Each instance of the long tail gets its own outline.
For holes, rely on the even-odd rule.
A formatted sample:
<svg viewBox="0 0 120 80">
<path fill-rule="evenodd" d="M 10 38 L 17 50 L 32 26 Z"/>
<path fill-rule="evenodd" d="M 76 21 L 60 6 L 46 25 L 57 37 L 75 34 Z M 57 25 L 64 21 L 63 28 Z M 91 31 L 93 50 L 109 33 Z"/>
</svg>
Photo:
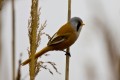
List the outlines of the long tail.
<svg viewBox="0 0 120 80">
<path fill-rule="evenodd" d="M 45 53 L 49 51 L 53 50 L 52 47 L 48 47 L 48 46 L 44 48 L 40 51 L 35 54 L 35 59 L 41 56 Z M 31 58 L 30 58 L 26 60 L 22 63 L 23 66 L 27 64 L 31 61 Z"/>
</svg>

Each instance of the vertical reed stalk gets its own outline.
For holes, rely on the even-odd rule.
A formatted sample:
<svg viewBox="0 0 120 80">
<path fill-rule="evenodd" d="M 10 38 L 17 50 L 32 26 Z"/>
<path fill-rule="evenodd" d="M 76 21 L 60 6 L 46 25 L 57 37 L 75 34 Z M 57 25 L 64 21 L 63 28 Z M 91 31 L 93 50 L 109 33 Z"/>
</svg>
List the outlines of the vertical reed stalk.
<svg viewBox="0 0 120 80">
<path fill-rule="evenodd" d="M 70 52 L 70 48 L 67 48 L 66 53 L 66 67 L 65 76 L 65 80 L 69 80 L 69 65 L 70 55 L 68 55 Z M 70 20 L 71 16 L 71 0 L 68 0 L 68 22 Z"/>
<path fill-rule="evenodd" d="M 17 75 L 16 80 L 21 80 L 21 61 L 22 53 L 20 53 L 19 64 L 17 72 Z"/>
<path fill-rule="evenodd" d="M 120 57 L 119 55 L 118 67 L 118 77 L 119 75 L 118 80 L 120 80 Z"/>
<path fill-rule="evenodd" d="M 15 13 L 14 0 L 12 0 L 12 68 L 13 72 L 12 70 L 13 74 L 13 80 L 15 80 Z"/>
<path fill-rule="evenodd" d="M 2 22 L 1 13 L 1 9 L 0 12 L 0 66 L 1 64 L 2 59 L 1 61 L 2 51 L 1 47 L 2 49 L 2 29 L 1 31 L 2 27 Z M 3 5 L 1 3 L 0 1 L 0 5 Z"/>
<path fill-rule="evenodd" d="M 31 61 L 29 65 L 30 76 L 30 80 L 35 80 L 35 72 L 36 68 L 37 60 L 36 61 L 34 57 L 36 52 L 38 42 L 37 44 L 37 35 L 38 23 L 39 25 L 38 20 L 39 19 L 38 12 L 38 0 L 32 0 L 31 13 L 31 20 L 30 25 L 28 29 L 29 33 L 30 47 L 30 54 L 29 58 L 31 58 Z"/>
</svg>

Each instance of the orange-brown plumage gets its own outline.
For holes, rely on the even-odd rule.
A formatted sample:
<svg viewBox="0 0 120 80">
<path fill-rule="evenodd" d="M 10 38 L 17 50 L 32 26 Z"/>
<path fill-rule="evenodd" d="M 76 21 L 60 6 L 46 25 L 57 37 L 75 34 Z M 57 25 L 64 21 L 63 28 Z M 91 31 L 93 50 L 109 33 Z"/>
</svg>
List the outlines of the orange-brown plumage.
<svg viewBox="0 0 120 80">
<path fill-rule="evenodd" d="M 71 19 L 72 20 L 68 22 L 59 29 L 53 36 L 49 41 L 46 47 L 44 48 L 40 51 L 35 54 L 35 59 L 39 57 L 40 56 L 41 56 L 45 53 L 49 51 L 56 50 L 61 50 L 65 49 L 69 47 L 76 41 L 78 37 L 82 26 L 84 25 L 81 19 L 77 17 L 75 17 Z M 21 64 L 24 65 L 25 65 L 31 61 L 31 58 L 28 59 Z M 76 31 L 77 30 L 79 31 Z"/>
</svg>

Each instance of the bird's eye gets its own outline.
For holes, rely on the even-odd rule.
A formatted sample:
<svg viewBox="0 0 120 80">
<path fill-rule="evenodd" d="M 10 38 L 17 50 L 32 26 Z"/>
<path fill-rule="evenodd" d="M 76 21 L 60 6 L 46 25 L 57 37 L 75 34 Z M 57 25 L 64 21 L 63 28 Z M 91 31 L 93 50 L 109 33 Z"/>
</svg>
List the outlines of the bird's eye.
<svg viewBox="0 0 120 80">
<path fill-rule="evenodd" d="M 77 31 L 78 31 L 81 25 L 81 22 L 79 20 L 77 26 Z"/>
</svg>

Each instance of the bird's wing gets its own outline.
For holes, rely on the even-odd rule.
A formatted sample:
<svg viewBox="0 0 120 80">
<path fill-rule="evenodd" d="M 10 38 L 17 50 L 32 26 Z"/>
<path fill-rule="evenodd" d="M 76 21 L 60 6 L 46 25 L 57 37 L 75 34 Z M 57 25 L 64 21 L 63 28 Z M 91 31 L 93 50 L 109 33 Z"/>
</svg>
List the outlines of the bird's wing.
<svg viewBox="0 0 120 80">
<path fill-rule="evenodd" d="M 53 45 L 58 44 L 65 41 L 70 35 L 70 33 L 66 33 L 61 35 L 54 34 L 53 36 L 49 41 L 47 45 Z"/>
</svg>

